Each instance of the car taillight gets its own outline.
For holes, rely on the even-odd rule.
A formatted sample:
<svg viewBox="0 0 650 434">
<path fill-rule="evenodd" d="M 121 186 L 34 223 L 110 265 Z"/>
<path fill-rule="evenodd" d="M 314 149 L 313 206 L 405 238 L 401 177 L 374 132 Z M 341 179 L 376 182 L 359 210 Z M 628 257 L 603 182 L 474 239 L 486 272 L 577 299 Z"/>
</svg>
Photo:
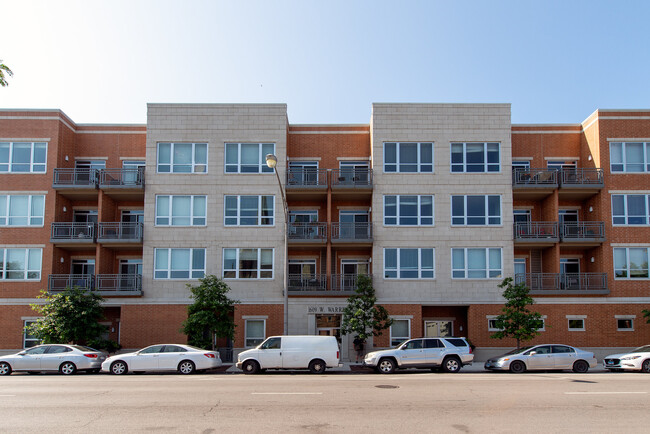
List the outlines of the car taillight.
<svg viewBox="0 0 650 434">
<path fill-rule="evenodd" d="M 469 354 L 472 354 L 473 351 L 471 345 L 469 348 Z"/>
<path fill-rule="evenodd" d="M 97 354 L 87 353 L 82 354 L 86 357 L 91 358 L 98 358 L 98 355 Z"/>
<path fill-rule="evenodd" d="M 209 358 L 216 358 L 215 354 L 211 353 L 204 353 L 204 357 L 205 356 Z"/>
<path fill-rule="evenodd" d="M 337 359 L 339 359 L 339 351 L 337 351 Z"/>
</svg>

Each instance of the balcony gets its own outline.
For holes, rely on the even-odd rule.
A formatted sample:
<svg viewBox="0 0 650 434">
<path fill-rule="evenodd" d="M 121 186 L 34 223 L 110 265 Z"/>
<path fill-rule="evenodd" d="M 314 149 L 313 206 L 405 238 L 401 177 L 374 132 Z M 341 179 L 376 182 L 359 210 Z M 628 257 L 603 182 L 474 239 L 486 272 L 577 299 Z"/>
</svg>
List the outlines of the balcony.
<svg viewBox="0 0 650 434">
<path fill-rule="evenodd" d="M 98 178 L 99 188 L 105 191 L 105 193 L 117 200 L 135 200 L 144 198 L 144 188 L 145 184 L 144 171 L 144 167 L 139 168 L 103 169 L 99 171 Z"/>
<path fill-rule="evenodd" d="M 60 247 L 82 249 L 90 247 L 95 243 L 95 223 L 56 222 L 51 223 L 51 231 L 50 242 Z"/>
<path fill-rule="evenodd" d="M 564 169 L 558 172 L 560 176 L 560 187 L 559 194 L 561 199 L 574 200 L 583 200 L 592 196 L 600 192 L 604 187 L 604 173 L 603 169 L 595 168 L 579 168 L 577 169 Z"/>
<path fill-rule="evenodd" d="M 328 182 L 328 173 L 327 169 L 290 168 L 288 168 L 286 176 L 286 187 L 287 195 L 292 197 L 295 195 L 302 196 L 315 193 L 324 194 L 327 192 Z"/>
<path fill-rule="evenodd" d="M 288 224 L 288 242 L 292 244 L 311 244 L 320 245 L 326 243 L 327 239 L 327 224 L 319 222 L 303 223 L 298 223 L 292 222 Z"/>
<path fill-rule="evenodd" d="M 71 199 L 80 200 L 91 200 L 96 199 L 98 195 L 97 184 L 98 172 L 96 169 L 80 168 L 55 168 L 54 172 L 53 189 L 57 190 L 60 194 Z"/>
<path fill-rule="evenodd" d="M 525 282 L 529 289 L 532 295 L 578 295 L 609 294 L 609 290 L 607 284 L 607 273 L 602 273 L 528 273 L 515 275 L 515 283 Z"/>
<path fill-rule="evenodd" d="M 67 288 L 72 288 L 76 287 L 80 289 L 94 290 L 95 284 L 95 277 L 91 274 L 53 274 L 48 276 L 48 292 L 54 293 L 63 291 Z"/>
<path fill-rule="evenodd" d="M 343 194 L 350 199 L 362 199 L 363 196 L 367 196 L 372 193 L 373 185 L 373 174 L 372 169 L 366 168 L 345 168 L 343 169 L 334 169 L 331 173 L 331 186 L 333 195 Z"/>
<path fill-rule="evenodd" d="M 512 171 L 513 195 L 515 199 L 538 200 L 552 194 L 554 190 L 558 188 L 558 172 L 554 169 L 527 169 L 519 168 Z"/>
<path fill-rule="evenodd" d="M 100 274 L 96 276 L 95 291 L 104 296 L 142 296 L 142 276 L 138 274 Z"/>
<path fill-rule="evenodd" d="M 312 295 L 326 291 L 326 283 L 327 279 L 325 274 L 288 274 L 288 291 L 293 294 L 300 295 Z"/>
<path fill-rule="evenodd" d="M 331 239 L 332 243 L 341 244 L 357 245 L 372 244 L 373 240 L 372 227 L 372 223 L 356 223 L 339 222 L 331 224 Z"/>
<path fill-rule="evenodd" d="M 331 291 L 336 292 L 343 293 L 347 295 L 355 294 L 356 289 L 357 281 L 360 274 L 332 274 L 330 286 L 331 286 Z M 364 275 L 370 278 L 373 277 L 370 275 Z"/>
<path fill-rule="evenodd" d="M 579 247 L 594 247 L 599 245 L 605 241 L 605 227 L 604 222 L 574 222 L 572 223 L 565 223 L 561 225 L 561 232 L 560 234 L 562 243 L 572 248 Z"/>
<path fill-rule="evenodd" d="M 558 222 L 518 222 L 514 224 L 514 240 L 517 247 L 527 247 L 540 248 L 549 247 L 558 242 L 559 242 L 558 227 Z"/>
<path fill-rule="evenodd" d="M 99 223 L 98 226 L 97 242 L 108 245 L 111 247 L 126 247 L 135 245 L 141 247 L 143 239 L 143 223 L 109 222 L 105 223 Z"/>
</svg>

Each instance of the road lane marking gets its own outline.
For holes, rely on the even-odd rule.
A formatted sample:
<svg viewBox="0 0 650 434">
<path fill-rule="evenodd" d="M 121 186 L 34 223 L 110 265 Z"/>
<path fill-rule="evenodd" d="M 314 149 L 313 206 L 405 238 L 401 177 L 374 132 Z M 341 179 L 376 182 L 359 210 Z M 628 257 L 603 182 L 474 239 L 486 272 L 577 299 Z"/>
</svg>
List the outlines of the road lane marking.
<svg viewBox="0 0 650 434">
<path fill-rule="evenodd" d="M 250 394 L 255 395 L 321 395 L 324 393 L 320 392 L 253 392 Z"/>
<path fill-rule="evenodd" d="M 564 394 L 571 395 L 590 395 L 590 394 L 594 395 L 615 394 L 646 394 L 649 392 L 641 391 L 638 392 L 632 391 L 627 392 L 625 391 L 616 392 L 618 391 L 613 391 L 611 392 L 564 392 Z"/>
</svg>

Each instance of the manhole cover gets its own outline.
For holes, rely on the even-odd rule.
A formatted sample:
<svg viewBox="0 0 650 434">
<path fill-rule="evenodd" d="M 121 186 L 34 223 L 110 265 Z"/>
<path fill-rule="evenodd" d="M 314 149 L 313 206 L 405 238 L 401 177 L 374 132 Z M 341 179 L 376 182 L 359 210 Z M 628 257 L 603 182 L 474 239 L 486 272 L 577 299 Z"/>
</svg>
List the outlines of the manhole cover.
<svg viewBox="0 0 650 434">
<path fill-rule="evenodd" d="M 395 389 L 399 388 L 399 386 L 393 385 L 377 385 L 374 387 L 378 388 L 391 389 Z"/>
</svg>

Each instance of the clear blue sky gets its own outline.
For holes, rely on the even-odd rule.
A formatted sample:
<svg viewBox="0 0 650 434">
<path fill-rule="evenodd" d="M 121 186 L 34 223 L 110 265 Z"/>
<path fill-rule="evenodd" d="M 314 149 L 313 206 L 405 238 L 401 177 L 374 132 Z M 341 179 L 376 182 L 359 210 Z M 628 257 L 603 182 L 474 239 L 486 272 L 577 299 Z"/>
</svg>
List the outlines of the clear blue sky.
<svg viewBox="0 0 650 434">
<path fill-rule="evenodd" d="M 58 1 L 4 0 L 0 12 L 0 57 L 15 73 L 8 88 L 0 88 L 0 108 L 60 108 L 79 123 L 146 123 L 146 102 L 186 103 L 257 102 L 287 102 L 290 123 L 369 123 L 371 102 L 510 102 L 513 123 L 579 123 L 597 108 L 650 108 L 650 1 L 354 1 L 274 1 L 122 0 L 104 1 Z"/>
</svg>

